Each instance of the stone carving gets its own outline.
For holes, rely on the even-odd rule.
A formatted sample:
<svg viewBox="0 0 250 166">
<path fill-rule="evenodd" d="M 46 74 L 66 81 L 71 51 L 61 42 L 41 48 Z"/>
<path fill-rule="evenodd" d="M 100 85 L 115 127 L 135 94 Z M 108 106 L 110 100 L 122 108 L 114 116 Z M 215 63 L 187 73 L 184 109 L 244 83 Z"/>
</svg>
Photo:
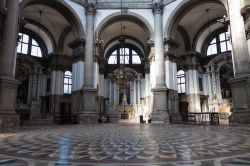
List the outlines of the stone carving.
<svg viewBox="0 0 250 166">
<path fill-rule="evenodd" d="M 244 7 L 241 11 L 241 12 L 245 22 L 245 31 L 247 40 L 250 39 L 250 6 L 248 6 Z"/>
<path fill-rule="evenodd" d="M 80 61 L 84 61 L 85 57 L 85 39 L 83 38 L 81 39 L 79 39 L 75 40 L 68 44 L 71 49 L 72 47 L 73 61 L 75 62 Z"/>
<path fill-rule="evenodd" d="M 153 3 L 152 9 L 154 10 L 152 10 L 154 14 L 162 14 L 163 12 L 163 10 L 164 6 L 160 0 L 155 0 Z"/>
<path fill-rule="evenodd" d="M 86 15 L 91 14 L 95 14 L 96 12 L 96 5 L 92 3 L 85 3 L 84 7 L 85 7 L 86 12 L 85 13 Z"/>
</svg>

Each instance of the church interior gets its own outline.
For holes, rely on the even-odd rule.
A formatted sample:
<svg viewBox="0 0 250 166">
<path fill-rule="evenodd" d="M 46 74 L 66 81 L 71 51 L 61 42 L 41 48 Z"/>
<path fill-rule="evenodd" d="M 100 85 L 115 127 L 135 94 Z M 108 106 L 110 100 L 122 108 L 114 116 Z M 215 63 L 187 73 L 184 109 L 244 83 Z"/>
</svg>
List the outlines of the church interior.
<svg viewBox="0 0 250 166">
<path fill-rule="evenodd" d="M 250 163 L 249 134 L 250 108 L 250 0 L 87 0 L 0 0 L 0 152 L 0 165 L 79 165 L 84 164 L 96 165 L 100 164 L 109 165 L 143 165 L 153 163 L 157 165 L 236 165 Z"/>
</svg>

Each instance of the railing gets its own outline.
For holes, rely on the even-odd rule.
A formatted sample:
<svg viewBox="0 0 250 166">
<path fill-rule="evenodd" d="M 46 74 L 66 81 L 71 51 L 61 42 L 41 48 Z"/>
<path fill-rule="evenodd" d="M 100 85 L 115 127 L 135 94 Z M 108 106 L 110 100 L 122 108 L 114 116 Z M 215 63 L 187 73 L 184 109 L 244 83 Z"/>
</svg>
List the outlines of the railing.
<svg viewBox="0 0 250 166">
<path fill-rule="evenodd" d="M 188 122 L 194 124 L 205 124 L 218 125 L 219 123 L 219 113 L 209 112 L 196 112 L 194 113 L 188 113 Z"/>
</svg>

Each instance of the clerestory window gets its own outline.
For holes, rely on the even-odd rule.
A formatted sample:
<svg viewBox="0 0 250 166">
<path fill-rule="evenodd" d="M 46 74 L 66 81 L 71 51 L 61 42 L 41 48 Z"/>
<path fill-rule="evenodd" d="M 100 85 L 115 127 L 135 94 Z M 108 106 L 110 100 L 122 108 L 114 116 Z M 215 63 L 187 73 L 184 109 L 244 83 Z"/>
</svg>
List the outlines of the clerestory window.
<svg viewBox="0 0 250 166">
<path fill-rule="evenodd" d="M 110 56 L 108 60 L 108 64 L 141 64 L 141 59 L 137 52 L 135 50 L 128 48 L 120 48 L 114 51 L 113 52 Z"/>
<path fill-rule="evenodd" d="M 19 34 L 20 38 L 21 37 L 18 43 L 17 52 L 17 53 L 29 55 L 37 57 L 42 57 L 42 53 L 41 48 L 36 40 L 30 36 L 26 34 L 20 33 Z"/>
<path fill-rule="evenodd" d="M 225 32 L 223 33 L 222 33 L 211 40 L 210 44 L 208 45 L 207 52 L 207 56 L 213 55 L 225 52 L 230 51 L 232 50 L 232 46 L 230 41 L 227 36 L 229 35 L 227 34 L 229 33 Z"/>
</svg>

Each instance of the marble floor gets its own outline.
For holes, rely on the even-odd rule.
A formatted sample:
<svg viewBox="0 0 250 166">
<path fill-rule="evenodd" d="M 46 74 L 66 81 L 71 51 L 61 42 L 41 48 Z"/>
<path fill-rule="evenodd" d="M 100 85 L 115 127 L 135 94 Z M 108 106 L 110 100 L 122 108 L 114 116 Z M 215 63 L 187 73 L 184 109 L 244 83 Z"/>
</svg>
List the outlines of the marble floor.
<svg viewBox="0 0 250 166">
<path fill-rule="evenodd" d="M 250 126 L 204 126 L 182 125 L 152 124 L 109 124 L 75 125 L 58 125 L 42 127 L 25 127 L 0 134 L 0 166 L 24 166 L 28 165 L 41 166 L 58 166 L 93 165 L 110 166 L 129 165 L 156 166 L 160 165 L 169 166 L 210 166 L 214 165 L 219 166 L 233 166 L 250 165 Z"/>
</svg>

